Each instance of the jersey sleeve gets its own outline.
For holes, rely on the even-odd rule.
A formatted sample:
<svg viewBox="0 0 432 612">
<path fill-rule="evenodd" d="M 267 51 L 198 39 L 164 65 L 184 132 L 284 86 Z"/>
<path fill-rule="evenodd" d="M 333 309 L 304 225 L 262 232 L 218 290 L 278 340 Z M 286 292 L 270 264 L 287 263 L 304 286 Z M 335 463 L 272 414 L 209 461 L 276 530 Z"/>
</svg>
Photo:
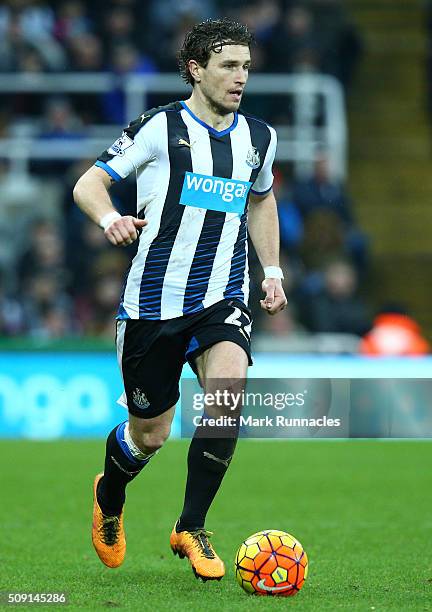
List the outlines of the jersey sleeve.
<svg viewBox="0 0 432 612">
<path fill-rule="evenodd" d="M 121 136 L 105 151 L 98 158 L 95 165 L 102 168 L 116 181 L 120 181 L 139 168 L 139 167 L 157 157 L 158 151 L 158 128 L 156 124 L 159 123 L 158 119 L 158 115 L 148 114 L 143 114 L 137 119 L 129 124 L 124 130 Z"/>
<path fill-rule="evenodd" d="M 251 189 L 252 193 L 259 195 L 263 195 L 271 190 L 273 183 L 273 177 L 272 168 L 276 152 L 277 142 L 277 138 L 276 131 L 270 126 L 268 126 L 270 133 L 270 142 L 265 157 L 264 162 Z"/>
</svg>

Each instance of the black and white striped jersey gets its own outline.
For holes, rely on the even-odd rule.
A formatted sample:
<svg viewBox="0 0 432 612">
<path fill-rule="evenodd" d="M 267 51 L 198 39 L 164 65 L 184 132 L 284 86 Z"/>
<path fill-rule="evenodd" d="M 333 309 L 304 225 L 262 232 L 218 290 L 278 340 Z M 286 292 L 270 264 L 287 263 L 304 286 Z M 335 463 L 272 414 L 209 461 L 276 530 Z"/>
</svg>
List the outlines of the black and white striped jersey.
<svg viewBox="0 0 432 612">
<path fill-rule="evenodd" d="M 264 194 L 271 189 L 273 180 L 272 168 L 276 147 L 276 131 L 264 122 L 237 112 L 230 128 L 219 132 L 196 117 L 184 102 L 175 102 L 166 106 L 147 111 L 129 125 L 118 140 L 100 156 L 96 164 L 118 181 L 136 171 L 137 189 L 137 215 L 149 220 L 140 237 L 138 249 L 127 275 L 117 318 L 165 320 L 200 311 L 225 298 L 235 298 L 247 304 L 249 289 L 247 254 L 247 211 L 249 192 Z"/>
</svg>

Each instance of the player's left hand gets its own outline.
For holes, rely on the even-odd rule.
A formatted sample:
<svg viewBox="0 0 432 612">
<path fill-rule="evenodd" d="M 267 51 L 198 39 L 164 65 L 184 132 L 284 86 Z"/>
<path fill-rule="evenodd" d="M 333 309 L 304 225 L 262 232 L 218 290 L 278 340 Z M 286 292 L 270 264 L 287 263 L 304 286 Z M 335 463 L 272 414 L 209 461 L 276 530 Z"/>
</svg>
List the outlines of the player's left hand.
<svg viewBox="0 0 432 612">
<path fill-rule="evenodd" d="M 273 315 L 284 309 L 287 304 L 287 300 L 280 279 L 266 278 L 262 283 L 262 290 L 266 295 L 264 299 L 260 301 L 261 308 L 266 311 L 269 315 Z"/>
</svg>

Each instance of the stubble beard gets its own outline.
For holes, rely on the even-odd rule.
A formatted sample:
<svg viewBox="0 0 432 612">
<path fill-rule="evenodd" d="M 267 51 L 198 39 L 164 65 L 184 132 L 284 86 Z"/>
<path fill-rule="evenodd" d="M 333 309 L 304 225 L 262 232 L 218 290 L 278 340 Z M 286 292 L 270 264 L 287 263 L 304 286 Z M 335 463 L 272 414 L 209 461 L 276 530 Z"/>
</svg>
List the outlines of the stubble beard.
<svg viewBox="0 0 432 612">
<path fill-rule="evenodd" d="M 207 102 L 211 110 L 218 115 L 224 117 L 228 115 L 237 111 L 240 104 L 235 104 L 233 108 L 229 108 L 221 103 L 213 99 L 206 95 Z"/>
</svg>

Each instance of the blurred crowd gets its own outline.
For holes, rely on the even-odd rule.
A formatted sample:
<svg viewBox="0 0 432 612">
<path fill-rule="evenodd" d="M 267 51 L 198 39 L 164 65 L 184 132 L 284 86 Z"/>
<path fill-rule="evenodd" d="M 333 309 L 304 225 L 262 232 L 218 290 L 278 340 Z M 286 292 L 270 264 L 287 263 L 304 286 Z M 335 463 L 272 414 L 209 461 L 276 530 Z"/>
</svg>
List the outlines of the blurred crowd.
<svg viewBox="0 0 432 612">
<path fill-rule="evenodd" d="M 332 74 L 348 86 L 351 79 L 354 65 L 361 51 L 361 39 L 341 0 L 182 0 L 149 0 L 145 2 L 134 0 L 95 0 L 89 4 L 79 0 L 44 1 L 34 0 L 7 0 L 0 5 L 0 72 L 94 72 L 105 71 L 142 73 L 160 71 L 177 71 L 176 55 L 186 33 L 194 23 L 209 17 L 215 18 L 225 16 L 236 19 L 248 25 L 254 32 L 258 43 L 254 59 L 255 69 L 260 71 L 283 72 L 310 70 Z"/>
<path fill-rule="evenodd" d="M 258 44 L 253 52 L 253 69 L 259 72 L 283 73 L 322 72 L 336 76 L 348 93 L 362 50 L 362 39 L 342 0 L 200 0 L 96 1 L 65 0 L 61 1 L 11 0 L 0 4 L 0 73 L 76 73 L 109 72 L 119 75 L 177 71 L 176 53 L 192 24 L 208 17 L 228 16 L 248 24 L 254 30 Z M 48 212 L 33 199 L 22 206 L 12 228 L 0 209 L 0 237 L 8 240 L 15 254 L 13 259 L 0 247 L 0 336 L 26 335 L 38 338 L 56 338 L 87 335 L 111 338 L 114 328 L 114 318 L 126 268 L 135 248 L 116 249 L 108 244 L 101 230 L 81 215 L 72 202 L 71 190 L 77 178 L 94 160 L 73 161 L 60 159 L 31 162 L 31 176 L 55 183 L 55 207 Z M 253 252 L 251 258 L 253 277 L 251 301 L 258 330 L 287 335 L 294 331 L 347 333 L 362 336 L 372 327 L 371 310 L 361 295 L 368 268 L 368 241 L 356 222 L 354 206 L 343 182 L 330 171 L 328 150 L 317 151 L 313 172 L 307 177 L 297 177 L 287 163 L 275 167 L 275 190 L 279 205 L 282 257 L 289 307 L 277 318 L 264 317 L 257 307 L 260 296 L 260 270 Z M 41 142 L 53 138 L 78 142 L 85 136 L 87 126 L 125 124 L 123 93 L 115 90 L 99 96 L 60 96 L 12 93 L 0 96 L 0 138 L 16 137 L 22 124 L 31 125 Z M 129 179 L 113 187 L 112 196 L 115 204 L 122 213 L 134 213 L 135 183 Z M 12 187 L 8 163 L 0 154 L 0 195 L 10 204 L 18 190 Z M 269 105 L 265 118 L 279 124 L 285 120 L 279 108 Z"/>
<path fill-rule="evenodd" d="M 0 73 L 82 73 L 107 72 L 120 77 L 127 74 L 147 74 L 177 71 L 177 54 L 186 33 L 194 23 L 208 17 L 228 16 L 249 25 L 256 35 L 257 43 L 253 51 L 253 69 L 260 72 L 275 73 L 317 72 L 334 75 L 348 90 L 362 49 L 361 38 L 341 0 L 185 0 L 181 3 L 174 0 L 114 0 L 110 2 L 71 0 L 45 2 L 36 0 L 9 0 L 0 4 Z M 111 123 L 122 124 L 126 121 L 123 94 L 118 88 L 98 97 L 78 95 L 70 96 L 68 107 L 69 116 L 68 133 L 73 133 L 86 125 Z M 53 111 L 48 97 L 34 94 L 25 96 L 13 94 L 2 95 L 0 110 L 0 135 L 10 122 L 20 116 L 44 117 L 49 122 Z M 268 111 L 274 114 L 281 109 L 270 104 Z"/>
</svg>

